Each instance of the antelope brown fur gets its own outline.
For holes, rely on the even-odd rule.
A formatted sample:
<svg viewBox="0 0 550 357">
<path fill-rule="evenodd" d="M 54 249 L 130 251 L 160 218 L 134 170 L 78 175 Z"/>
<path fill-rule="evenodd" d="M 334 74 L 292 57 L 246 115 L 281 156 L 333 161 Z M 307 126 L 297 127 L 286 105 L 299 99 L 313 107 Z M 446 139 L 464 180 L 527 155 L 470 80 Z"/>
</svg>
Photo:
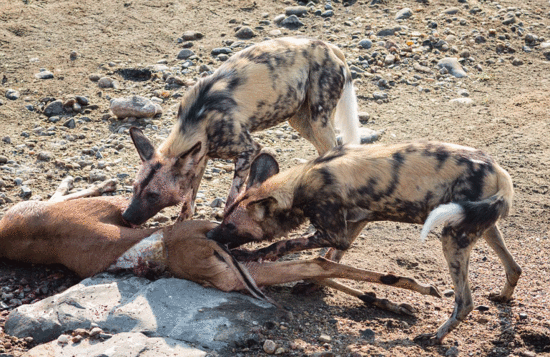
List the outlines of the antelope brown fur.
<svg viewBox="0 0 550 357">
<path fill-rule="evenodd" d="M 316 229 L 315 233 L 308 237 L 277 242 L 265 248 L 253 252 L 233 250 L 238 259 L 274 259 L 284 254 L 301 250 L 322 247 L 332 247 L 328 258 L 338 261 L 369 221 L 391 221 L 424 224 L 422 238 L 437 224 L 444 224 L 441 240 L 455 290 L 455 307 L 451 317 L 434 334 L 419 336 L 418 341 L 427 344 L 437 344 L 466 317 L 474 307 L 467 278 L 470 252 L 478 238 L 482 235 L 504 264 L 507 280 L 501 293 L 493 296 L 495 300 L 506 301 L 510 299 L 522 270 L 508 251 L 496 224 L 499 219 L 506 216 L 512 204 L 513 188 L 510 176 L 490 156 L 476 149 L 440 142 L 413 142 L 393 145 L 338 146 L 317 159 L 279 174 L 276 160 L 268 154 L 260 154 L 252 164 L 247 187 L 228 210 L 221 225 L 209 233 L 209 237 L 234 248 L 246 242 L 269 240 L 280 237 L 299 226 L 308 218 Z"/>
<path fill-rule="evenodd" d="M 272 127 L 286 120 L 322 154 L 336 145 L 334 118 L 343 132 L 343 143 L 359 143 L 357 105 L 350 72 L 342 52 L 335 46 L 321 41 L 301 38 L 282 38 L 262 42 L 238 52 L 217 69 L 213 74 L 202 79 L 188 91 L 181 101 L 176 121 L 168 138 L 156 149 L 140 130 L 135 128 L 130 131 L 133 141 L 142 161 L 134 186 L 134 194 L 124 216 L 125 220 L 136 225 L 141 224 L 165 207 L 184 202 L 180 218 L 185 219 L 192 215 L 194 201 L 208 158 L 232 159 L 235 164 L 234 176 L 227 200 L 227 208 L 237 195 L 246 179 L 251 163 L 262 147 L 251 138 L 251 132 Z"/>
<path fill-rule="evenodd" d="M 206 238 L 206 233 L 217 226 L 209 221 L 187 221 L 163 228 L 145 229 L 130 228 L 123 220 L 122 213 L 128 202 L 120 197 L 103 197 L 81 198 L 90 195 L 97 195 L 114 189 L 115 181 L 109 181 L 81 192 L 64 196 L 71 186 L 72 178 L 66 178 L 49 202 L 28 201 L 17 204 L 7 212 L 0 222 L 0 257 L 31 263 L 51 264 L 56 263 L 64 265 L 82 277 L 87 277 L 102 271 L 129 268 L 142 273 L 149 266 L 165 269 L 176 277 L 191 280 L 206 286 L 214 287 L 224 291 L 246 290 L 256 297 L 270 301 L 256 285 L 269 285 L 310 279 L 352 295 L 369 304 L 398 313 L 412 314 L 414 310 L 409 304 L 397 304 L 348 287 L 327 278 L 340 278 L 386 284 L 390 281 L 395 286 L 435 296 L 441 296 L 435 287 L 418 283 L 414 279 L 357 269 L 320 258 L 311 260 L 274 263 L 237 262 L 226 248 L 214 241 Z"/>
</svg>

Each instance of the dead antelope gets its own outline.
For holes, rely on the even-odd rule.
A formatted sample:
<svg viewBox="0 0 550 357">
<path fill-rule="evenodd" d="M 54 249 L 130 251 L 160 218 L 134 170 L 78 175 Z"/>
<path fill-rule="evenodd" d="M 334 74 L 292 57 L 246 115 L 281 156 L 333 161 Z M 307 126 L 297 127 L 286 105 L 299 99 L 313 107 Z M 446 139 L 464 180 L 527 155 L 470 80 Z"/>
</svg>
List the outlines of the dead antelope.
<svg viewBox="0 0 550 357">
<path fill-rule="evenodd" d="M 359 143 L 357 105 L 350 72 L 342 52 L 335 46 L 321 41 L 301 38 L 282 38 L 259 43 L 238 52 L 223 64 L 211 75 L 202 79 L 188 91 L 181 101 L 175 124 L 168 138 L 156 149 L 138 128 L 132 128 L 130 133 L 142 162 L 134 184 L 134 193 L 130 203 L 123 215 L 125 220 L 135 225 L 141 224 L 165 207 L 176 205 L 184 201 L 180 218 L 186 219 L 192 216 L 195 198 L 208 158 L 234 159 L 235 171 L 226 206 L 230 205 L 240 190 L 248 174 L 250 164 L 262 147 L 251 138 L 251 132 L 266 129 L 288 120 L 291 126 L 314 145 L 320 155 L 336 145 L 334 118 L 342 129 L 344 143 Z"/>
<path fill-rule="evenodd" d="M 283 236 L 309 219 L 316 229 L 315 233 L 308 237 L 277 242 L 257 251 L 233 251 L 238 260 L 275 259 L 284 254 L 312 248 L 333 247 L 327 257 L 338 262 L 369 221 L 391 221 L 423 224 L 422 239 L 438 224 L 444 224 L 441 241 L 456 293 L 454 313 L 434 334 L 418 336 L 418 341 L 429 344 L 437 344 L 466 317 L 474 307 L 467 277 L 470 252 L 478 238 L 482 235 L 504 264 L 507 280 L 501 293 L 492 296 L 493 300 L 506 301 L 510 299 L 522 271 L 507 249 L 495 222 L 506 216 L 512 204 L 513 188 L 510 176 L 490 156 L 476 149 L 451 144 L 434 142 L 413 142 L 394 145 L 340 146 L 309 162 L 280 173 L 275 159 L 267 154 L 260 154 L 252 164 L 247 186 L 227 212 L 221 225 L 208 233 L 208 237 L 234 248 L 248 242 L 270 240 Z"/>
<path fill-rule="evenodd" d="M 257 286 L 263 286 L 310 279 L 352 295 L 369 304 L 398 313 L 412 314 L 414 310 L 409 304 L 396 304 L 385 299 L 379 299 L 373 294 L 360 291 L 348 287 L 327 278 L 343 278 L 395 286 L 434 296 L 441 296 L 436 288 L 418 283 L 414 279 L 357 269 L 320 258 L 311 260 L 291 261 L 276 263 L 237 262 L 225 247 L 214 241 L 206 238 L 206 233 L 217 226 L 209 221 L 187 221 L 163 228 L 139 229 L 129 227 L 122 217 L 122 212 L 128 203 L 122 197 L 104 197 L 82 198 L 91 195 L 97 195 L 114 189 L 115 181 L 109 181 L 81 192 L 64 196 L 71 186 L 72 178 L 66 178 L 49 202 L 28 201 L 17 204 L 7 212 L 0 222 L 0 257 L 31 263 L 52 264 L 56 263 L 64 265 L 82 277 L 88 277 L 99 272 L 122 269 L 134 269 L 142 272 L 150 266 L 166 270 L 176 277 L 186 279 L 225 291 L 246 290 L 255 297 L 270 301 Z"/>
</svg>

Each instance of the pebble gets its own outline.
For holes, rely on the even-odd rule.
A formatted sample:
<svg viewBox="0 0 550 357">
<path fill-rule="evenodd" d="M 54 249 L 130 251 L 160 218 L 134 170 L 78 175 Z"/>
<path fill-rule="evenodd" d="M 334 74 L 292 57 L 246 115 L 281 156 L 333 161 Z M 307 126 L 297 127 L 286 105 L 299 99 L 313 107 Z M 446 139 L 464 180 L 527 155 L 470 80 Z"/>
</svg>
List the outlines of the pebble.
<svg viewBox="0 0 550 357">
<path fill-rule="evenodd" d="M 398 27 L 391 28 L 387 28 L 380 30 L 377 34 L 377 36 L 382 37 L 395 35 L 395 33 L 401 31 L 402 27 L 398 26 Z"/>
<path fill-rule="evenodd" d="M 162 113 L 162 107 L 158 104 L 144 97 L 138 96 L 133 96 L 129 97 L 124 97 L 111 100 L 110 104 L 110 108 L 114 115 L 120 119 L 130 117 L 142 118 L 147 117 L 151 117 Z"/>
<path fill-rule="evenodd" d="M 524 320 L 528 318 L 528 317 L 527 313 L 522 313 L 524 312 L 520 313 L 519 314 L 520 319 Z"/>
<path fill-rule="evenodd" d="M 458 94 L 464 97 L 469 97 L 470 94 L 469 94 L 468 90 L 464 89 L 460 89 L 458 92 Z"/>
<path fill-rule="evenodd" d="M 7 163 L 8 159 L 6 156 L 0 155 L 0 164 L 5 164 Z"/>
<path fill-rule="evenodd" d="M 57 340 L 58 344 L 68 344 L 69 340 L 69 335 L 63 334 L 64 335 L 60 335 Z"/>
<path fill-rule="evenodd" d="M 459 351 L 457 347 L 456 346 L 452 346 L 445 352 L 445 356 L 448 357 L 455 357 L 459 355 Z"/>
<path fill-rule="evenodd" d="M 333 340 L 332 339 L 329 335 L 323 334 L 321 334 L 318 339 L 321 342 L 325 343 L 329 343 Z"/>
<path fill-rule="evenodd" d="M 413 67 L 416 71 L 424 73 L 432 73 L 432 71 L 429 67 L 423 66 L 418 63 L 415 62 L 413 65 Z"/>
<path fill-rule="evenodd" d="M 68 128 L 70 129 L 74 129 L 76 127 L 75 120 L 72 118 L 71 118 L 68 120 L 64 123 L 63 122 L 63 126 Z"/>
<path fill-rule="evenodd" d="M 25 198 L 30 198 L 28 197 L 32 196 L 32 191 L 28 186 L 24 185 L 21 186 L 20 197 Z"/>
<path fill-rule="evenodd" d="M 472 102 L 474 101 L 470 98 L 466 98 L 462 97 L 464 98 L 458 98 L 452 99 L 451 98 L 450 103 L 456 103 L 466 105 L 474 103 Z"/>
<path fill-rule="evenodd" d="M 101 75 L 97 74 L 90 74 L 88 78 L 92 81 L 95 82 L 99 81 L 99 80 L 101 77 Z"/>
<path fill-rule="evenodd" d="M 515 59 L 512 59 L 512 65 L 517 66 L 523 65 L 524 63 L 521 59 L 517 58 L 513 58 Z"/>
<path fill-rule="evenodd" d="M 235 36 L 240 39 L 250 39 L 256 36 L 255 32 L 249 27 L 247 26 L 242 26 L 235 34 Z"/>
<path fill-rule="evenodd" d="M 93 328 L 92 328 L 89 334 L 91 338 L 92 337 L 95 336 L 103 332 L 103 330 L 99 327 L 95 327 Z"/>
<path fill-rule="evenodd" d="M 44 110 L 43 114 L 49 117 L 57 115 L 60 115 L 64 113 L 63 102 L 60 100 L 55 100 L 51 102 L 44 108 Z"/>
<path fill-rule="evenodd" d="M 386 65 L 390 65 L 394 64 L 396 60 L 396 56 L 391 54 L 389 54 L 385 57 L 385 61 L 384 59 Z"/>
<path fill-rule="evenodd" d="M 359 119 L 361 123 L 366 123 L 370 119 L 370 115 L 366 112 L 359 112 L 358 115 Z"/>
<path fill-rule="evenodd" d="M 280 25 L 291 30 L 294 30 L 304 26 L 304 25 L 295 14 L 287 17 L 280 22 Z"/>
<path fill-rule="evenodd" d="M 358 45 L 364 49 L 369 49 L 371 48 L 373 44 L 371 40 L 367 39 L 362 39 L 364 40 L 359 41 Z"/>
<path fill-rule="evenodd" d="M 120 86 L 119 82 L 109 77 L 103 77 L 98 80 L 98 87 L 101 88 L 113 88 L 117 89 L 121 87 Z"/>
<path fill-rule="evenodd" d="M 360 330 L 361 337 L 367 340 L 368 341 L 374 341 L 375 337 L 375 332 L 371 329 Z"/>
<path fill-rule="evenodd" d="M 445 10 L 444 9 L 444 13 L 448 15 L 452 15 L 457 14 L 460 10 L 460 9 L 456 7 L 452 7 L 450 8 L 449 8 Z"/>
<path fill-rule="evenodd" d="M 178 53 L 177 58 L 177 59 L 181 60 L 185 60 L 195 55 L 194 51 L 191 50 L 186 48 L 187 49 L 183 49 Z"/>
<path fill-rule="evenodd" d="M 484 305 L 480 305 L 476 307 L 476 311 L 477 310 L 481 312 L 484 312 L 489 310 L 489 307 Z"/>
<path fill-rule="evenodd" d="M 443 296 L 447 297 L 451 297 L 455 294 L 453 289 L 448 289 L 443 292 Z"/>
<path fill-rule="evenodd" d="M 194 31 L 187 31 L 183 33 L 182 38 L 185 41 L 192 41 L 201 39 L 205 36 L 202 33 Z"/>
<path fill-rule="evenodd" d="M 53 154 L 51 152 L 45 151 L 41 151 L 43 152 L 38 153 L 37 158 L 38 160 L 43 161 L 49 161 L 53 158 Z"/>
<path fill-rule="evenodd" d="M 449 73 L 458 78 L 466 77 L 467 75 L 458 61 L 458 59 L 454 57 L 447 57 L 442 59 L 438 62 L 438 66 L 441 68 L 445 68 Z"/>
<path fill-rule="evenodd" d="M 226 54 L 221 54 L 217 56 L 217 59 L 223 62 L 227 61 L 229 58 L 230 57 Z"/>
<path fill-rule="evenodd" d="M 307 14 L 309 10 L 308 7 L 304 6 L 291 6 L 285 8 L 285 14 L 288 16 L 294 15 L 297 16 L 303 16 Z"/>
<path fill-rule="evenodd" d="M 233 52 L 231 48 L 227 47 L 221 47 L 219 48 L 214 48 L 211 52 L 211 53 L 213 56 L 217 56 L 221 54 L 230 54 Z"/>
<path fill-rule="evenodd" d="M 7 89 L 5 95 L 7 99 L 13 100 L 17 100 L 20 96 L 20 92 L 17 91 L 12 89 Z"/>
<path fill-rule="evenodd" d="M 35 74 L 34 76 L 38 79 L 50 79 L 54 78 L 54 76 L 52 72 L 48 71 L 42 71 L 40 72 Z"/>
<path fill-rule="evenodd" d="M 388 94 L 385 92 L 380 92 L 376 91 L 378 92 L 373 92 L 373 97 L 375 100 L 379 100 L 379 99 L 383 100 L 388 98 Z"/>
<path fill-rule="evenodd" d="M 215 208 L 219 208 L 224 206 L 225 202 L 225 200 L 221 198 L 216 198 L 211 202 L 210 207 Z"/>
<path fill-rule="evenodd" d="M 412 16 L 413 14 L 412 10 L 409 8 L 404 8 L 402 9 L 396 13 L 395 18 L 397 20 L 407 19 L 408 18 Z"/>
<path fill-rule="evenodd" d="M 92 183 L 98 181 L 104 181 L 107 179 L 107 175 L 102 171 L 100 170 L 94 170 L 89 173 L 89 181 Z"/>
<path fill-rule="evenodd" d="M 322 13 L 321 12 L 321 17 L 326 17 L 324 18 L 331 17 L 334 15 L 334 11 L 332 10 L 328 10 L 326 11 Z"/>
<path fill-rule="evenodd" d="M 278 346 L 277 345 L 274 341 L 268 339 L 267 341 L 266 339 L 263 345 L 263 350 L 268 354 L 274 354 Z"/>
<path fill-rule="evenodd" d="M 281 15 L 278 15 L 272 20 L 278 25 L 282 24 L 280 23 L 287 17 L 284 14 L 279 14 Z"/>
</svg>

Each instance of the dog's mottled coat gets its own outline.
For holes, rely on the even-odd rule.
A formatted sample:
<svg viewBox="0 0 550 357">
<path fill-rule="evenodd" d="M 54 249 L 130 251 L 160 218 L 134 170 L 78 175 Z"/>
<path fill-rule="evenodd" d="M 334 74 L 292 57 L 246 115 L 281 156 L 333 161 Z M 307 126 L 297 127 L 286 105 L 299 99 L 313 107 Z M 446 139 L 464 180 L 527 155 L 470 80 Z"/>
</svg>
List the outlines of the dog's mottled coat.
<svg viewBox="0 0 550 357">
<path fill-rule="evenodd" d="M 281 38 L 260 43 L 240 51 L 229 59 L 211 75 L 200 80 L 182 99 L 175 124 L 169 136 L 156 150 L 142 133 L 135 129 L 130 132 L 143 163 L 136 179 L 134 195 L 124 218 L 134 224 L 140 224 L 167 206 L 176 204 L 186 197 L 181 218 L 187 218 L 192 212 L 192 205 L 208 158 L 232 159 L 235 163 L 235 172 L 226 207 L 235 199 L 245 180 L 252 160 L 260 151 L 260 145 L 253 140 L 251 132 L 269 128 L 286 120 L 322 154 L 336 145 L 334 118 L 340 124 L 345 143 L 359 143 L 357 105 L 350 72 L 342 52 L 336 46 L 317 40 L 298 38 Z"/>
<path fill-rule="evenodd" d="M 513 188 L 510 176 L 488 155 L 476 149 L 446 143 L 432 142 L 412 142 L 393 145 L 339 146 L 316 159 L 278 174 L 278 167 L 274 158 L 266 154 L 260 155 L 253 163 L 247 188 L 229 209 L 221 225 L 210 233 L 210 237 L 233 248 L 247 242 L 269 240 L 283 236 L 309 219 L 317 231 L 309 237 L 278 242 L 254 252 L 242 251 L 238 257 L 249 259 L 274 259 L 284 254 L 311 248 L 327 247 L 336 248 L 328 255 L 337 262 L 369 221 L 391 221 L 424 224 L 423 237 L 437 224 L 445 223 L 441 240 L 456 292 L 455 311 L 449 320 L 432 336 L 421 336 L 422 342 L 439 343 L 472 310 L 473 305 L 467 278 L 469 253 L 477 240 L 482 234 L 506 267 L 507 283 L 496 299 L 509 300 L 522 271 L 506 248 L 496 224 L 499 219 L 506 216 L 512 204 Z"/>
</svg>

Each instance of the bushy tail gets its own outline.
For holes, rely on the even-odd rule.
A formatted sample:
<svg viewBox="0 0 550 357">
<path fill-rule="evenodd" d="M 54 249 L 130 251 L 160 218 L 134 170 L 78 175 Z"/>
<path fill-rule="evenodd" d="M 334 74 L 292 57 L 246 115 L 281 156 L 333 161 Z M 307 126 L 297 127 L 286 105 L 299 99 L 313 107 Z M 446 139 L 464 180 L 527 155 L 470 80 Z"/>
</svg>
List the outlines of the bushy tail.
<svg viewBox="0 0 550 357">
<path fill-rule="evenodd" d="M 336 125 L 341 131 L 343 139 L 343 144 L 360 144 L 359 124 L 357 100 L 350 72 L 346 67 L 344 70 L 345 79 L 344 90 L 341 97 L 338 102 L 335 113 L 335 121 Z"/>
<path fill-rule="evenodd" d="M 424 241 L 431 230 L 435 227 L 441 224 L 455 228 L 459 228 L 467 233 L 482 232 L 496 223 L 501 218 L 506 217 L 512 204 L 513 192 L 513 187 L 511 179 L 507 172 L 499 166 L 496 166 L 497 181 L 498 189 L 497 193 L 483 200 L 474 202 L 470 201 L 453 202 L 436 207 L 428 216 L 421 232 L 421 240 Z"/>
</svg>

